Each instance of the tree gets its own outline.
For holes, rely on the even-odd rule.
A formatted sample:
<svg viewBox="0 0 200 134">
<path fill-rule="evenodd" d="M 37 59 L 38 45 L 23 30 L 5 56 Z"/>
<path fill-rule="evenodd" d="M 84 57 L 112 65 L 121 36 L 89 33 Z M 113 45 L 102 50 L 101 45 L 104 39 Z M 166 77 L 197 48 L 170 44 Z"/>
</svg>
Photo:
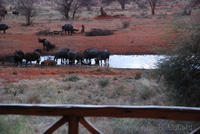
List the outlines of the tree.
<svg viewBox="0 0 200 134">
<path fill-rule="evenodd" d="M 183 13 L 185 15 L 191 15 L 192 11 L 192 7 L 193 8 L 200 4 L 200 0 L 191 0 L 188 5 L 185 6 Z"/>
<path fill-rule="evenodd" d="M 164 76 L 164 80 L 168 88 L 168 92 L 170 92 L 170 99 L 174 99 L 177 105 L 194 106 L 200 106 L 200 99 L 199 101 L 200 93 L 200 41 L 200 22 L 198 18 L 197 23 L 191 23 L 192 20 L 189 21 L 190 25 L 186 24 L 179 28 L 181 28 L 185 32 L 184 36 L 181 37 L 182 41 L 176 48 L 175 50 L 170 53 L 170 55 L 161 61 L 158 66 L 159 67 L 158 72 L 162 75 Z M 182 35 L 178 35 L 178 37 L 180 36 Z M 184 38 L 185 40 L 182 39 Z"/>
<path fill-rule="evenodd" d="M 35 16 L 36 16 L 36 9 L 34 8 L 35 6 L 36 0 L 15 0 L 15 2 L 14 2 L 16 10 L 20 12 L 21 15 L 25 16 L 26 20 L 26 25 L 30 25 L 32 22 L 31 18 Z"/>
<path fill-rule="evenodd" d="M 151 10 L 152 15 L 155 15 L 155 11 L 158 0 L 148 0 Z"/>
<path fill-rule="evenodd" d="M 129 3 L 131 1 L 129 0 L 117 0 L 120 5 L 121 5 L 121 9 L 124 10 L 125 10 L 125 5 Z"/>
<path fill-rule="evenodd" d="M 163 0 L 133 0 L 133 2 L 135 2 L 138 6 L 138 7 L 142 8 L 146 8 L 147 6 L 148 3 L 151 9 L 151 14 L 154 15 L 155 15 L 155 10 L 158 3 L 162 1 Z"/>
<path fill-rule="evenodd" d="M 122 10 L 125 10 L 125 5 L 131 2 L 131 0 L 103 0 L 101 1 L 103 4 L 107 4 L 108 5 L 112 3 L 113 2 L 118 2 L 120 5 Z"/>
<path fill-rule="evenodd" d="M 56 8 L 66 19 L 69 19 L 69 14 L 71 9 L 72 3 L 75 1 L 73 0 L 55 0 Z"/>
<path fill-rule="evenodd" d="M 70 13 L 72 17 L 72 19 L 75 19 L 75 16 L 78 11 L 81 7 L 85 7 L 89 8 L 92 4 L 93 6 L 93 2 L 95 1 L 91 0 L 58 0 L 60 1 L 55 0 L 56 8 L 66 19 L 70 19 Z"/>
<path fill-rule="evenodd" d="M 6 11 L 4 0 L 0 0 L 0 22 L 3 18 L 4 20 L 5 15 L 6 17 L 7 11 L 7 9 Z"/>
</svg>

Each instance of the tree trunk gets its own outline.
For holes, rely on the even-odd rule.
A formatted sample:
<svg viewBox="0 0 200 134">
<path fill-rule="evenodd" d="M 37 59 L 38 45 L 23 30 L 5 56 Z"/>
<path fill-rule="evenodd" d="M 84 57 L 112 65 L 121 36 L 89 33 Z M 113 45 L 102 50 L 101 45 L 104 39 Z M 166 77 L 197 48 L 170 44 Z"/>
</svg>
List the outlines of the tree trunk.
<svg viewBox="0 0 200 134">
<path fill-rule="evenodd" d="M 103 7 L 100 8 L 101 16 L 107 16 L 107 13 L 104 11 Z"/>
<path fill-rule="evenodd" d="M 75 19 L 76 11 L 78 10 L 74 10 L 73 12 L 72 19 L 74 20 Z"/>
<path fill-rule="evenodd" d="M 65 19 L 69 20 L 69 11 L 70 10 L 66 11 L 64 15 Z"/>
<path fill-rule="evenodd" d="M 122 11 L 123 10 L 125 10 L 125 3 L 120 3 Z"/>
<path fill-rule="evenodd" d="M 155 15 L 155 12 L 157 0 L 149 0 L 149 2 L 151 9 L 152 15 Z"/>
<path fill-rule="evenodd" d="M 31 18 L 28 14 L 28 16 L 26 16 L 26 25 L 30 25 L 31 23 Z"/>
<path fill-rule="evenodd" d="M 155 15 L 155 7 L 152 7 L 151 9 L 152 15 Z"/>
</svg>

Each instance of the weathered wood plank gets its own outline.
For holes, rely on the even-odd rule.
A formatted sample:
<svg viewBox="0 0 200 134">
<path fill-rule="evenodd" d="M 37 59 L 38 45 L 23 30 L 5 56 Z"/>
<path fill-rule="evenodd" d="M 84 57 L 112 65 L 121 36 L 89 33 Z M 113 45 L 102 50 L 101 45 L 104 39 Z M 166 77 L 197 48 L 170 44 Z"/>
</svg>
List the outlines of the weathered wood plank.
<svg viewBox="0 0 200 134">
<path fill-rule="evenodd" d="M 196 129 L 189 134 L 200 134 L 200 127 Z"/>
<path fill-rule="evenodd" d="M 60 120 L 53 125 L 47 130 L 43 133 L 46 134 L 51 134 L 56 130 L 70 120 L 69 119 L 68 117 L 62 117 Z"/>
<path fill-rule="evenodd" d="M 104 134 L 96 128 L 89 122 L 87 120 L 86 121 L 84 117 L 82 117 L 80 118 L 80 122 L 86 129 L 87 127 L 87 130 L 93 134 Z"/>
<path fill-rule="evenodd" d="M 177 107 L 155 106 L 113 106 L 85 105 L 41 105 L 15 104 L 11 105 L 1 104 L 0 107 L 0 114 L 5 114 L 5 115 L 9 114 L 22 115 L 46 116 L 63 116 L 94 117 L 109 117 L 130 118 L 146 118 L 159 119 L 178 120 L 199 121 L 200 121 L 200 108 L 186 107 Z"/>
<path fill-rule="evenodd" d="M 79 118 L 74 116 L 70 116 L 72 117 L 69 117 L 69 125 L 68 134 L 79 134 Z"/>
</svg>

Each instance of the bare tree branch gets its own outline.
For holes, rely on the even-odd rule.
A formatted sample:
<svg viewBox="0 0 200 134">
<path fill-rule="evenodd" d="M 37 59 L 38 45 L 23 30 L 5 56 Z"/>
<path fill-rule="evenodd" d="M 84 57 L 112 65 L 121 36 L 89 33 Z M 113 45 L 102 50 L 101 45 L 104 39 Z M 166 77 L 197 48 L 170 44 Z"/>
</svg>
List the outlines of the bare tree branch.
<svg viewBox="0 0 200 134">
<path fill-rule="evenodd" d="M 34 6 L 36 2 L 36 0 L 15 0 L 15 4 L 14 2 L 15 6 L 16 10 L 17 10 L 19 11 L 21 15 L 25 16 L 26 20 L 26 25 L 30 25 L 32 22 L 31 18 L 35 16 L 36 16 L 36 8 L 35 10 Z"/>
</svg>

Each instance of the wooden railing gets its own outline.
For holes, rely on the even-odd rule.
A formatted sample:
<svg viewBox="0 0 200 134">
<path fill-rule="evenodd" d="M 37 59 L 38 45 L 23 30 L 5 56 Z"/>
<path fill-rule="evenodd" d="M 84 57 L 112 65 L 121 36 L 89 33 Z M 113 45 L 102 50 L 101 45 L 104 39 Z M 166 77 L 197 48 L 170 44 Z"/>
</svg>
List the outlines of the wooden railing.
<svg viewBox="0 0 200 134">
<path fill-rule="evenodd" d="M 103 134 L 99 130 L 94 127 L 91 123 L 87 121 L 84 117 L 103 117 L 126 118 L 143 118 L 160 119 L 175 120 L 196 121 L 200 121 L 200 108 L 189 107 L 157 106 L 123 106 L 119 105 L 115 106 L 95 105 L 39 105 L 19 104 L 0 104 L 0 114 L 3 115 L 18 115 L 41 116 L 62 116 L 62 118 L 43 133 L 46 134 L 51 134 L 60 127 L 64 124 L 68 122 L 68 128 L 69 126 L 68 133 L 71 134 L 78 134 L 79 132 L 79 122 L 85 127 L 93 134 Z M 190 133 L 191 134 L 200 134 L 200 128 L 197 128 L 197 129 Z"/>
</svg>

